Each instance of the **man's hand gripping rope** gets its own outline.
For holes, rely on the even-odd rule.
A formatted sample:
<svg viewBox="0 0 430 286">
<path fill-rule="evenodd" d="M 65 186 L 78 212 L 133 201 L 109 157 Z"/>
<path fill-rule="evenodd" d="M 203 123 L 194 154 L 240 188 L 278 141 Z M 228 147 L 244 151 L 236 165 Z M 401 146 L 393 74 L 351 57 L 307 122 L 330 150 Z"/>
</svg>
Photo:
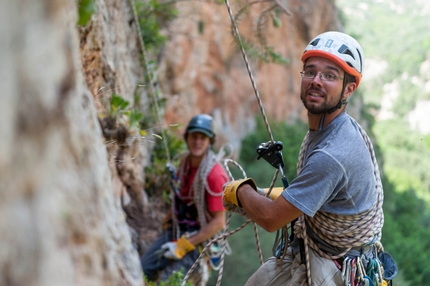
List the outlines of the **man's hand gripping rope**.
<svg viewBox="0 0 430 286">
<path fill-rule="evenodd" d="M 261 195 L 267 197 L 268 191 L 269 193 L 269 188 L 258 188 L 255 182 L 252 178 L 244 178 L 246 179 L 237 180 L 226 183 L 223 187 L 224 192 L 223 195 L 223 203 L 226 210 L 230 211 L 235 212 L 241 215 L 246 216 L 246 212 L 242 208 L 240 201 L 237 195 L 237 191 L 239 187 L 245 184 L 249 184 L 253 189 Z M 270 199 L 275 200 L 283 192 L 283 188 L 279 187 L 277 188 L 273 188 L 269 196 Z"/>
<path fill-rule="evenodd" d="M 237 180 L 225 183 L 223 187 L 224 192 L 223 193 L 223 204 L 225 209 L 232 212 L 235 212 L 243 216 L 246 216 L 246 212 L 242 209 L 242 206 L 237 196 L 237 191 L 239 187 L 245 184 L 249 184 L 254 190 L 258 190 L 255 182 L 252 178 L 244 178 L 246 179 Z"/>
</svg>

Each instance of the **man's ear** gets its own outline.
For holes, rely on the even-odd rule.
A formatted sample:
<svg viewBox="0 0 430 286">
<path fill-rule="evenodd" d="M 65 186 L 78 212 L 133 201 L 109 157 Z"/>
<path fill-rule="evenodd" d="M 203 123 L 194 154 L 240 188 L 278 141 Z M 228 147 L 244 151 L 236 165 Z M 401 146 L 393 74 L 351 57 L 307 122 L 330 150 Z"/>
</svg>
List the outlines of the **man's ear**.
<svg viewBox="0 0 430 286">
<path fill-rule="evenodd" d="M 345 100 L 347 100 L 354 92 L 357 88 L 357 83 L 355 82 L 350 82 L 349 84 L 348 82 L 345 88 L 344 94 L 342 99 Z"/>
</svg>

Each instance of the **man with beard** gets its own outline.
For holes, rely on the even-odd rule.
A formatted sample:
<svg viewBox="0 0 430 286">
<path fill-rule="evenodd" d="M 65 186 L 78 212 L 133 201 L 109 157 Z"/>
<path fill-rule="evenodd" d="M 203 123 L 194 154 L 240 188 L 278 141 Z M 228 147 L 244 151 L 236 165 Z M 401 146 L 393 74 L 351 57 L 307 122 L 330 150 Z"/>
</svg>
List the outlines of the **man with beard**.
<svg viewBox="0 0 430 286">
<path fill-rule="evenodd" d="M 188 124 L 184 136 L 187 145 L 188 151 L 179 164 L 178 171 L 175 175 L 175 181 L 172 185 L 179 185 L 178 189 L 174 191 L 174 196 L 171 209 L 164 219 L 163 231 L 144 254 L 141 259 L 142 268 L 147 280 L 157 282 L 162 280 L 166 283 L 173 272 L 187 273 L 198 258 L 205 243 L 211 239 L 225 227 L 225 211 L 222 200 L 223 191 L 222 187 L 227 181 L 227 175 L 211 148 L 215 141 L 215 134 L 213 130 L 213 118 L 206 114 L 200 114 L 193 117 Z M 208 270 L 198 269 L 199 275 L 191 280 L 199 280 L 198 285 L 204 285 L 208 277 Z M 206 266 L 207 260 L 201 260 L 201 268 Z"/>
<path fill-rule="evenodd" d="M 319 35 L 312 40 L 305 49 L 301 58 L 303 65 L 300 97 L 307 111 L 309 130 L 302 144 L 297 167 L 297 176 L 286 189 L 263 190 L 257 187 L 255 182 L 250 178 L 230 182 L 224 186 L 223 202 L 227 209 L 244 213 L 267 231 L 274 232 L 291 223 L 292 229 L 288 247 L 278 247 L 278 251 L 261 266 L 249 279 L 246 285 L 285 285 L 289 286 L 308 285 L 356 285 L 357 280 L 367 286 L 374 279 L 366 276 L 366 270 L 362 274 L 357 270 L 368 266 L 375 261 L 375 254 L 383 248 L 380 242 L 383 223 L 382 203 L 383 193 L 378 167 L 370 140 L 358 123 L 345 112 L 347 101 L 360 84 L 364 65 L 364 57 L 362 49 L 358 42 L 348 35 L 338 32 L 327 32 Z M 375 271 L 382 265 L 378 264 Z"/>
</svg>

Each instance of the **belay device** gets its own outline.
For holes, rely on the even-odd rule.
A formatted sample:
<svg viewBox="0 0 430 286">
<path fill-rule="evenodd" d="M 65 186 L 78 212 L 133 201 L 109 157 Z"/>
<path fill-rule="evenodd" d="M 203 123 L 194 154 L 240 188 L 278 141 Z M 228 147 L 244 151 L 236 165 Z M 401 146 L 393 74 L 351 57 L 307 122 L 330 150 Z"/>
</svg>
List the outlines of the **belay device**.
<svg viewBox="0 0 430 286">
<path fill-rule="evenodd" d="M 257 158 L 258 161 L 261 158 L 265 159 L 266 161 L 281 172 L 283 185 L 284 185 L 284 188 L 287 188 L 289 184 L 287 179 L 283 171 L 284 164 L 282 156 L 282 152 L 283 146 L 282 142 L 278 141 L 276 142 L 271 142 L 263 143 L 258 146 L 256 150 L 259 155 Z"/>
<path fill-rule="evenodd" d="M 256 158 L 258 159 L 263 158 L 271 165 L 281 172 L 282 177 L 282 181 L 284 189 L 289 186 L 288 180 L 285 175 L 283 171 L 284 164 L 282 156 L 282 152 L 283 146 L 282 142 L 279 141 L 275 142 L 269 142 L 260 144 L 255 151 L 260 155 Z M 272 251 L 274 256 L 278 259 L 281 259 L 285 255 L 288 244 L 287 238 L 288 234 L 287 229 L 288 228 L 284 227 L 282 229 L 278 230 L 276 236 Z M 291 228 L 293 228 L 295 220 L 291 224 Z M 290 237 L 291 242 L 293 238 L 293 232 Z"/>
</svg>

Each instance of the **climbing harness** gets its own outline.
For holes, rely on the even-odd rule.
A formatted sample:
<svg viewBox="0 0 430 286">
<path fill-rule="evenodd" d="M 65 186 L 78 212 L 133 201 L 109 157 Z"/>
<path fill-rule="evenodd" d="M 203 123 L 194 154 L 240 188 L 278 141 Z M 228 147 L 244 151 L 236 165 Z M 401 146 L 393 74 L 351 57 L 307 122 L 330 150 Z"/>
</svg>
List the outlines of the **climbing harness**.
<svg viewBox="0 0 430 286">
<path fill-rule="evenodd" d="M 153 99 L 157 118 L 160 124 L 160 114 L 156 96 L 157 92 L 155 90 L 156 85 L 154 84 L 147 60 L 148 58 L 146 54 L 145 45 L 141 36 L 141 32 L 138 19 L 135 2 L 134 0 L 130 0 L 130 5 L 132 6 L 135 23 L 141 50 L 143 56 L 142 61 L 143 65 L 146 69 L 149 81 L 149 92 Z M 221 243 L 217 243 L 215 239 L 212 243 L 207 243 L 204 249 L 208 250 L 201 253 L 204 254 L 209 258 L 209 264 L 214 270 L 218 270 L 222 265 L 223 259 L 225 254 L 230 254 L 231 250 L 229 245 L 226 240 L 222 240 Z M 232 153 L 232 145 L 227 144 L 222 146 L 216 157 L 212 151 L 208 150 L 208 154 L 201 163 L 196 174 L 197 177 L 206 178 L 209 173 L 216 162 L 221 162 L 221 159 L 225 156 L 227 148 L 230 148 L 230 153 Z M 167 143 L 167 138 L 163 127 L 162 132 L 164 139 L 163 142 L 167 161 L 166 168 L 170 175 L 170 187 L 171 185 L 173 195 L 178 194 L 180 189 L 180 176 L 177 176 L 176 171 L 171 159 Z M 204 197 L 204 192 L 194 192 L 194 197 L 193 199 L 197 207 L 198 216 L 200 227 L 202 227 L 207 224 L 208 213 L 206 209 L 206 205 Z M 213 195 L 219 196 L 223 194 L 214 194 L 208 186 L 206 180 L 194 180 L 192 187 L 196 190 L 203 188 Z M 174 238 L 179 238 L 178 222 L 176 216 L 172 215 L 172 233 Z M 172 214 L 174 214 L 175 203 L 172 203 Z M 176 201 L 172 199 L 172 202 Z"/>
<path fill-rule="evenodd" d="M 220 285 L 223 274 L 224 258 L 227 253 L 228 255 L 228 248 L 227 237 L 236 233 L 242 229 L 247 225 L 252 222 L 249 218 L 239 227 L 232 231 L 228 231 L 231 219 L 232 213 L 231 211 L 227 216 L 226 225 L 224 231 L 205 245 L 199 257 L 192 266 L 184 277 L 181 285 L 185 286 L 187 281 L 200 263 L 206 253 L 209 252 L 213 245 L 217 243 L 219 248 L 221 249 L 220 254 L 217 258 L 218 258 L 218 264 L 215 269 L 219 271 L 216 285 Z M 242 177 L 246 178 L 246 174 L 242 167 L 235 161 L 228 158 L 224 160 L 224 167 L 230 179 L 235 180 L 228 166 L 229 162 L 239 168 L 242 173 Z M 258 246 L 259 246 L 259 241 L 258 237 L 257 226 L 255 222 L 253 222 L 254 226 L 254 230 L 256 242 Z M 263 259 L 260 247 L 258 247 L 258 251 L 261 265 L 263 263 Z"/>
<path fill-rule="evenodd" d="M 207 182 L 207 178 L 213 167 L 217 162 L 220 163 L 224 159 L 223 167 L 225 168 L 225 162 L 232 159 L 225 158 L 228 149 L 231 156 L 233 148 L 230 144 L 227 144 L 222 146 L 217 154 L 210 150 L 208 150 L 206 156 L 204 157 L 197 170 L 191 187 L 195 190 L 205 190 L 205 192 L 193 192 L 194 194 L 192 200 L 197 210 L 198 221 L 200 228 L 205 226 L 207 224 L 209 217 L 207 210 L 205 198 L 205 193 L 207 192 L 214 196 L 221 196 L 223 193 L 213 193 Z M 207 258 L 207 262 L 213 270 L 217 270 L 221 274 L 225 255 L 231 254 L 231 249 L 223 232 L 219 232 L 209 241 L 203 244 L 204 248 L 200 250 L 200 255 L 183 279 L 183 283 L 185 284 L 197 267 L 203 263 L 203 258 Z M 178 177 L 182 179 L 186 162 L 181 162 L 178 169 L 178 173 L 171 165 L 167 166 L 172 179 L 178 181 Z M 173 224 L 175 229 L 179 229 L 179 222 L 176 215 L 172 215 Z M 179 190 L 180 182 L 172 182 L 171 185 L 175 193 Z M 175 214 L 175 201 L 172 199 L 172 213 Z M 188 152 L 184 152 L 181 156 L 187 156 Z"/>
</svg>

